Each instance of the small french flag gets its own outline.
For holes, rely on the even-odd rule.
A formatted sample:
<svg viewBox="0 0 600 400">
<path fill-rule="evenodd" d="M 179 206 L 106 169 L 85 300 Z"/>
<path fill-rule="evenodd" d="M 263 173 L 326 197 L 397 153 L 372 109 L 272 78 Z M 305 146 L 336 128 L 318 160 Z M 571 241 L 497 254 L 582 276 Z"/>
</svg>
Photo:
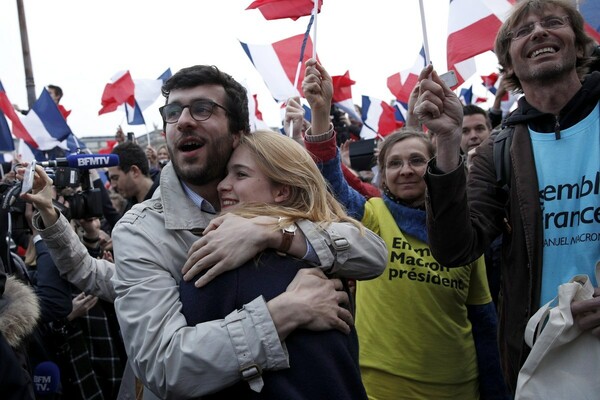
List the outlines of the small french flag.
<svg viewBox="0 0 600 400">
<path fill-rule="evenodd" d="M 256 69 L 262 77 L 272 96 L 278 102 L 284 102 L 291 97 L 301 96 L 301 86 L 304 75 L 304 68 L 300 68 L 300 72 L 297 86 L 294 88 L 294 82 L 300 59 L 302 45 L 305 35 L 301 34 L 267 45 L 257 45 L 244 43 L 240 41 L 242 47 Z M 303 57 L 301 62 L 302 66 L 312 56 L 313 46 L 311 39 L 308 36 Z"/>
<path fill-rule="evenodd" d="M 363 126 L 360 135 L 362 139 L 370 139 L 378 136 L 383 137 L 395 131 L 399 125 L 396 121 L 394 107 L 381 100 L 369 96 L 363 95 L 362 98 L 362 116 Z"/>
</svg>

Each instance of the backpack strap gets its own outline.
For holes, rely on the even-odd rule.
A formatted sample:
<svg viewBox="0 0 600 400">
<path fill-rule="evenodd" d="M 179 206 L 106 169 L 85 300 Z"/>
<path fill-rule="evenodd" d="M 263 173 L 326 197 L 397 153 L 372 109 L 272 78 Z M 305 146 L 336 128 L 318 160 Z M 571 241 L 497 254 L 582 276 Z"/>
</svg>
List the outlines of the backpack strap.
<svg viewBox="0 0 600 400">
<path fill-rule="evenodd" d="M 494 165 L 495 167 L 497 182 L 500 186 L 506 190 L 510 189 L 511 167 L 511 162 L 510 149 L 514 132 L 514 127 L 506 127 L 494 136 L 493 153 Z"/>
</svg>

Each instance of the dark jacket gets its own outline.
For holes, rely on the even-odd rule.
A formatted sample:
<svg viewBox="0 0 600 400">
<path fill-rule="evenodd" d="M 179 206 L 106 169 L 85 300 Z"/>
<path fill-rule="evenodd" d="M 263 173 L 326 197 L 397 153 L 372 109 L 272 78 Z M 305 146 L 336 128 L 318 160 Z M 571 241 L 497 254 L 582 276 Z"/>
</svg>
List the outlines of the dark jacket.
<svg viewBox="0 0 600 400">
<path fill-rule="evenodd" d="M 500 344 L 504 371 L 508 382 L 514 391 L 519 370 L 528 355 L 529 349 L 524 342 L 523 337 L 527 321 L 539 307 L 541 285 L 543 244 L 542 213 L 539 203 L 539 187 L 528 127 L 540 132 L 554 132 L 571 127 L 588 115 L 600 101 L 600 72 L 594 72 L 587 77 L 582 87 L 561 111 L 557 119 L 553 114 L 543 114 L 528 104 L 525 98 L 520 99 L 518 108 L 506 121 L 507 129 L 514 129 L 511 151 L 512 168 L 509 193 L 505 192 L 497 183 L 493 159 L 493 137 L 480 144 L 467 180 L 465 168 L 461 166 L 448 174 L 436 174 L 435 159 L 431 162 L 426 178 L 428 189 L 428 231 L 432 251 L 436 259 L 448 266 L 459 266 L 478 258 L 498 235 L 502 233 L 502 284 L 499 303 L 500 315 Z"/>
<path fill-rule="evenodd" d="M 290 368 L 277 371 L 265 371 L 262 376 L 264 380 L 264 387 L 260 393 L 251 391 L 247 382 L 243 381 L 216 393 L 201 397 L 205 399 L 287 399 L 334 400 L 367 399 L 366 393 L 362 384 L 358 362 L 358 338 L 353 327 L 351 333 L 347 335 L 336 330 L 314 331 L 299 329 L 292 332 L 285 340 L 290 360 Z M 239 309 L 259 295 L 263 295 L 266 302 L 284 292 L 300 268 L 306 267 L 305 262 L 289 257 L 281 257 L 273 251 L 265 251 L 256 258 L 247 262 L 239 268 L 221 274 L 207 285 L 199 289 L 195 287 L 193 281 L 187 282 L 182 280 L 180 284 L 180 295 L 183 312 L 190 327 L 202 322 L 224 318 L 234 309 Z"/>
</svg>

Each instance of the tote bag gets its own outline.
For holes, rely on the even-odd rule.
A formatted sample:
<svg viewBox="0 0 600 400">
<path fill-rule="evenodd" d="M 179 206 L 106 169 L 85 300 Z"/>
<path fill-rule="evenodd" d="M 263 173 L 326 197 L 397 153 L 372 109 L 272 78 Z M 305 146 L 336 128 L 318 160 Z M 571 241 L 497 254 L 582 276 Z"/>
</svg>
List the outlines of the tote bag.
<svg viewBox="0 0 600 400">
<path fill-rule="evenodd" d="M 589 331 L 583 332 L 574 323 L 570 307 L 572 301 L 592 299 L 594 291 L 591 281 L 587 275 L 576 275 L 569 282 L 559 286 L 557 297 L 543 306 L 532 316 L 527 325 L 525 333 L 525 341 L 532 349 L 518 376 L 515 400 L 562 400 L 566 399 L 579 400 L 600 400 L 600 338 L 592 335 Z M 597 282 L 600 277 L 600 262 L 596 266 Z"/>
</svg>

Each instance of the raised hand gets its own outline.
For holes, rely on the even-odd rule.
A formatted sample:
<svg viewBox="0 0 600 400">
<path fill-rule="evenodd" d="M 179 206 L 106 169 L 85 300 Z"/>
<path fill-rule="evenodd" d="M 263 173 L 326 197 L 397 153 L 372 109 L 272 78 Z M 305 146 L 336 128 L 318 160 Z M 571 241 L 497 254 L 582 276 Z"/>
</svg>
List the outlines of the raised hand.
<svg viewBox="0 0 600 400">
<path fill-rule="evenodd" d="M 307 100 L 311 108 L 312 114 L 312 126 L 313 134 L 318 134 L 326 132 L 329 128 L 329 116 L 331 108 L 331 104 L 333 95 L 333 83 L 331 77 L 322 65 L 312 58 L 306 61 L 306 67 L 305 76 L 302 85 L 302 89 Z"/>
<path fill-rule="evenodd" d="M 439 77 L 430 65 L 423 69 L 419 77 L 419 95 L 414 108 L 414 114 L 420 123 L 436 133 L 437 147 L 437 167 L 445 173 L 455 169 L 460 164 L 460 145 L 462 133 L 463 110 L 462 104 L 456 95 Z"/>
<path fill-rule="evenodd" d="M 284 121 L 284 130 L 288 136 L 293 137 L 296 141 L 302 142 L 302 134 L 306 129 L 306 123 L 304 116 L 305 111 L 301 104 L 299 97 L 292 97 L 287 100 Z M 293 131 L 290 136 L 290 124 L 293 120 Z"/>
</svg>

